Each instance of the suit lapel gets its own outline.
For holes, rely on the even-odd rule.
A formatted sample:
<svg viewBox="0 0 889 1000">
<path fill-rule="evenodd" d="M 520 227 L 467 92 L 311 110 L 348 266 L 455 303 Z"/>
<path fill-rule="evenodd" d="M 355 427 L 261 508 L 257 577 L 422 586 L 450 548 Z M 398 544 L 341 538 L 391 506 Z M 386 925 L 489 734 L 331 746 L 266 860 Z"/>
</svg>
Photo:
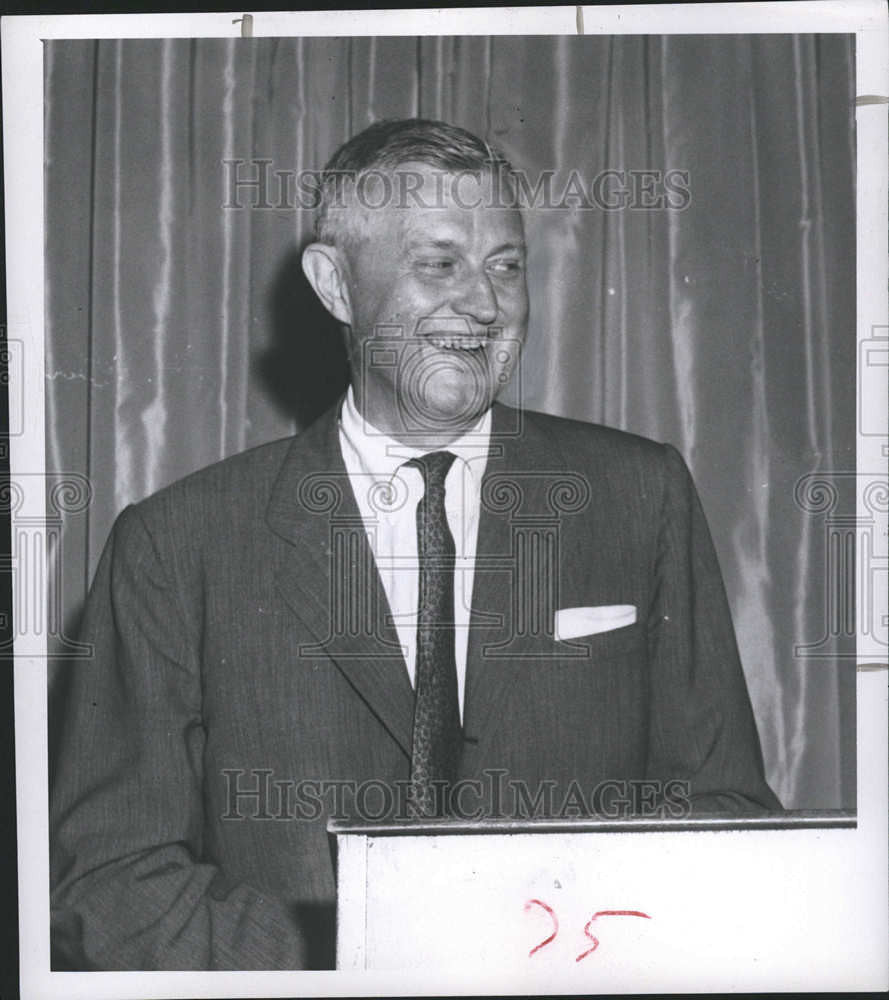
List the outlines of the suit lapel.
<svg viewBox="0 0 889 1000">
<path fill-rule="evenodd" d="M 572 544 L 565 538 L 565 498 L 575 490 L 588 493 L 589 484 L 569 470 L 556 441 L 514 410 L 495 404 L 490 455 L 483 480 L 468 652 L 464 728 L 469 742 L 488 742 L 504 718 L 503 706 L 516 678 L 516 668 L 524 662 L 540 662 L 553 651 L 553 615 L 558 605 L 560 578 L 573 579 L 584 571 L 579 561 L 588 557 L 590 540 L 585 533 L 580 545 Z M 563 655 L 572 656 L 570 645 L 560 646 Z"/>
<path fill-rule="evenodd" d="M 287 542 L 275 570 L 276 585 L 288 605 L 315 640 L 300 643 L 298 652 L 301 659 L 330 658 L 404 750 L 410 756 L 414 697 L 388 604 L 342 458 L 338 436 L 339 404 L 293 441 L 272 492 L 265 516 L 270 529 Z"/>
</svg>

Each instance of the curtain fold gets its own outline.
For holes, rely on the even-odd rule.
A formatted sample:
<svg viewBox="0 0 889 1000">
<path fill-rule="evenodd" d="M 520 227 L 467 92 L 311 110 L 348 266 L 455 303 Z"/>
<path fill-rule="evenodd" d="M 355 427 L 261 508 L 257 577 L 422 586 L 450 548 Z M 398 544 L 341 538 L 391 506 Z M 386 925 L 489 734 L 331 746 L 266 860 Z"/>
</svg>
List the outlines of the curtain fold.
<svg viewBox="0 0 889 1000">
<path fill-rule="evenodd" d="M 718 36 L 325 38 L 57 41 L 46 42 L 47 469 L 85 473 L 94 487 L 89 509 L 66 519 L 56 567 L 69 636 L 112 521 L 121 508 L 201 466 L 306 426 L 344 386 L 347 372 L 340 336 L 301 276 L 298 251 L 312 236 L 312 211 L 298 204 L 297 171 L 319 169 L 339 143 L 377 118 L 419 115 L 449 119 L 491 140 L 536 184 L 548 171 L 563 207 L 527 211 L 531 324 L 521 372 L 506 399 L 555 414 L 602 422 L 676 444 L 694 472 L 720 556 L 771 783 L 786 805 L 800 808 L 851 807 L 855 802 L 854 661 L 829 624 L 827 524 L 799 501 L 798 481 L 808 473 L 855 470 L 854 50 L 851 36 Z M 677 208 L 639 208 L 639 199 L 663 194 L 666 171 L 673 171 Z M 595 179 L 599 205 L 583 204 Z"/>
</svg>

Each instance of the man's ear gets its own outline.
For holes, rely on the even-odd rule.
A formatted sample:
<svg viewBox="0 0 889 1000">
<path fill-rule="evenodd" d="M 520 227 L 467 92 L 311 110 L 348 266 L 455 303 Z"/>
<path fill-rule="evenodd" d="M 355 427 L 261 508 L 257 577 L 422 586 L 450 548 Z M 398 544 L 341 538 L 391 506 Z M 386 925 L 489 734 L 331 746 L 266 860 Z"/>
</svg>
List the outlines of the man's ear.
<svg viewBox="0 0 889 1000">
<path fill-rule="evenodd" d="M 304 250 L 302 256 L 302 267 L 307 279 L 327 310 L 342 323 L 352 325 L 352 310 L 346 274 L 346 266 L 341 253 L 337 247 L 321 243 L 311 243 Z"/>
</svg>

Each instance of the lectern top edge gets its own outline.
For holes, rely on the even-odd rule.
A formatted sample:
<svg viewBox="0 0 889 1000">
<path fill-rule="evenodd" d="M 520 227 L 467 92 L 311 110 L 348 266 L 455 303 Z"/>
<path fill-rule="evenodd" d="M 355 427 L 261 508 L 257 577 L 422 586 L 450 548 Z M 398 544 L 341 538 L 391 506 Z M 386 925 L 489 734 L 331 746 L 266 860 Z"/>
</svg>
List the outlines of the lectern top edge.
<svg viewBox="0 0 889 1000">
<path fill-rule="evenodd" d="M 853 829 L 857 827 L 857 813 L 844 810 L 799 810 L 748 817 L 698 816 L 693 818 L 671 819 L 639 817 L 618 819 L 581 817 L 575 818 L 484 819 L 472 820 L 448 818 L 421 820 L 381 821 L 329 820 L 327 828 L 331 834 L 360 834 L 368 836 L 555 833 L 674 832 L 678 831 L 727 830 L 745 831 L 758 830 L 827 829 Z"/>
</svg>

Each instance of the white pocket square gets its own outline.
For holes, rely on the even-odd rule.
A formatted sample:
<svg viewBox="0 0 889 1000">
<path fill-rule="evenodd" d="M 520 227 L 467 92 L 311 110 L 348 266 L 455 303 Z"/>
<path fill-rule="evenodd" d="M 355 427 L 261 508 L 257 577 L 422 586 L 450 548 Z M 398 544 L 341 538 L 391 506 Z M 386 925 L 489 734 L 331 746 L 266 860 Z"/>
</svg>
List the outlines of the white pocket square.
<svg viewBox="0 0 889 1000">
<path fill-rule="evenodd" d="M 635 623 L 637 619 L 637 610 L 635 605 L 606 605 L 604 606 L 580 607 L 563 609 L 555 611 L 554 632 L 556 640 L 566 640 L 609 631 L 624 627 Z"/>
</svg>

